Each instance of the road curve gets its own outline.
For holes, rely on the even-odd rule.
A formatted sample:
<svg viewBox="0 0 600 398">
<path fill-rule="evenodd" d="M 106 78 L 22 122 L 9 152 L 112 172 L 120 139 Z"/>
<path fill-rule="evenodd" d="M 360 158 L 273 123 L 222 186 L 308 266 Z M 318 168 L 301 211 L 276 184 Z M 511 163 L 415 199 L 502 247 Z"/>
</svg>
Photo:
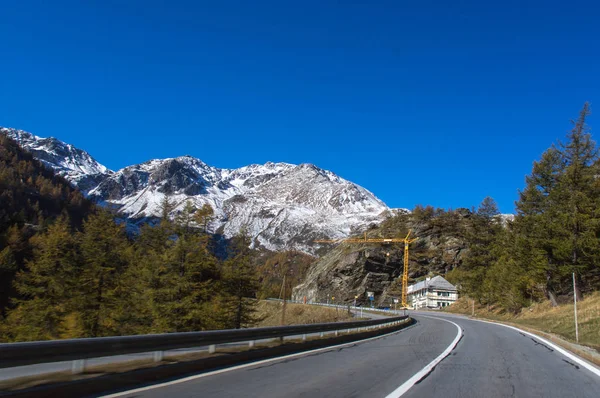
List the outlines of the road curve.
<svg viewBox="0 0 600 398">
<path fill-rule="evenodd" d="M 600 397 L 600 377 L 550 347 L 527 335 L 506 327 L 449 315 L 415 313 L 416 324 L 404 330 L 384 337 L 305 354 L 289 356 L 281 359 L 265 361 L 231 370 L 227 369 L 116 394 L 111 397 L 159 397 L 166 396 L 189 397 L 203 396 L 226 397 L 392 397 L 396 396 L 413 397 L 443 396 L 450 397 Z M 449 354 L 428 373 L 422 370 L 456 343 L 459 326 L 464 336 Z"/>
</svg>

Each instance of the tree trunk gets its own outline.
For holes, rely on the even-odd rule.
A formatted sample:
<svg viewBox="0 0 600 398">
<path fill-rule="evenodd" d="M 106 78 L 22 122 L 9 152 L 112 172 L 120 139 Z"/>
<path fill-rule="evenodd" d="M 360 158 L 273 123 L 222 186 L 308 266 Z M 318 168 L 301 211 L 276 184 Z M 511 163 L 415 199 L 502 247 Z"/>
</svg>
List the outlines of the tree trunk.
<svg viewBox="0 0 600 398">
<path fill-rule="evenodd" d="M 550 283 L 551 275 L 549 271 L 547 271 L 546 276 L 546 293 L 547 297 L 550 301 L 552 306 L 554 307 L 558 307 L 557 299 L 552 287 L 551 288 Z"/>
<path fill-rule="evenodd" d="M 547 298 L 550 300 L 552 307 L 558 307 L 558 305 L 555 293 L 550 289 L 547 289 Z"/>
<path fill-rule="evenodd" d="M 100 312 L 102 304 L 103 292 L 103 277 L 101 274 L 97 289 L 96 302 L 94 306 L 95 313 L 94 316 L 94 321 L 91 327 L 91 337 L 98 337 L 100 318 Z"/>
<path fill-rule="evenodd" d="M 242 314 L 243 308 L 242 309 L 243 303 L 243 299 L 242 297 L 238 297 L 238 302 L 236 315 L 235 324 L 235 328 L 237 329 L 241 329 Z"/>
</svg>

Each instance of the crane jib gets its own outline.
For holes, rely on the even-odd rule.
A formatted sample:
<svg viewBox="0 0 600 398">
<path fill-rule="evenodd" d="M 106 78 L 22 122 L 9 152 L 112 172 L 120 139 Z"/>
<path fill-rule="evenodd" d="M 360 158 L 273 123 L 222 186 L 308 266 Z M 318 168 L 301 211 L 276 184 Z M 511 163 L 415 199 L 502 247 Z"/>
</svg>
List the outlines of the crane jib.
<svg viewBox="0 0 600 398">
<path fill-rule="evenodd" d="M 404 239 L 394 238 L 367 238 L 367 232 L 364 233 L 364 239 L 358 238 L 352 238 L 333 240 L 315 240 L 314 243 L 343 243 L 347 244 L 354 243 L 381 243 L 385 244 L 398 243 L 404 243 L 404 264 L 402 278 L 402 305 L 404 308 L 408 307 L 407 302 L 408 271 L 409 263 L 409 245 L 417 240 L 418 238 L 409 239 L 410 235 L 412 231 L 410 229 Z"/>
</svg>

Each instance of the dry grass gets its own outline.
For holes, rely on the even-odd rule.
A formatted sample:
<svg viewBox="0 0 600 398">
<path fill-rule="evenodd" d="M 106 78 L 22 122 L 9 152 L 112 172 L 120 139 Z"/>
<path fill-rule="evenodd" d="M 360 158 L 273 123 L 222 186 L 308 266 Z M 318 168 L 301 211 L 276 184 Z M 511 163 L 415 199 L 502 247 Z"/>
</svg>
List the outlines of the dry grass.
<svg viewBox="0 0 600 398">
<path fill-rule="evenodd" d="M 353 320 L 352 316 L 346 310 L 333 308 L 310 305 L 287 303 L 286 306 L 285 325 L 309 324 L 320 323 L 335 322 Z M 263 319 L 256 327 L 280 326 L 283 304 L 275 301 L 260 301 L 258 307 L 258 316 Z"/>
<path fill-rule="evenodd" d="M 508 314 L 496 308 L 475 305 L 475 316 L 484 318 L 512 323 L 518 326 L 525 326 L 549 334 L 556 335 L 570 342 L 575 342 L 574 312 L 572 303 L 553 307 L 547 302 L 535 304 L 522 310 L 518 315 Z M 578 304 L 579 343 L 600 351 L 600 291 L 589 295 Z M 471 315 L 471 301 L 464 298 L 462 298 L 453 305 L 447 308 L 447 312 L 461 313 Z"/>
</svg>

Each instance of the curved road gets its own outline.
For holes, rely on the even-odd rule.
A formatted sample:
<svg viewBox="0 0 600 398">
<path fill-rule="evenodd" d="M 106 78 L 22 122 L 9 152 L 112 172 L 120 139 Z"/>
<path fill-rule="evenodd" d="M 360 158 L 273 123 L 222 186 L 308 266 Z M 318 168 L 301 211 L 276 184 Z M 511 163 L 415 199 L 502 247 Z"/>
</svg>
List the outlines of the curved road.
<svg viewBox="0 0 600 398">
<path fill-rule="evenodd" d="M 409 328 L 383 337 L 332 348 L 231 368 L 116 394 L 111 397 L 195 397 L 199 396 L 224 397 L 395 397 L 399 396 L 412 397 L 600 397 L 600 371 L 596 374 L 556 350 L 525 334 L 507 327 L 476 321 L 463 317 L 432 313 L 412 313 L 417 323 Z M 423 369 L 444 352 L 448 352 L 459 337 L 459 326 L 463 335 L 452 351 L 429 372 Z"/>
</svg>

